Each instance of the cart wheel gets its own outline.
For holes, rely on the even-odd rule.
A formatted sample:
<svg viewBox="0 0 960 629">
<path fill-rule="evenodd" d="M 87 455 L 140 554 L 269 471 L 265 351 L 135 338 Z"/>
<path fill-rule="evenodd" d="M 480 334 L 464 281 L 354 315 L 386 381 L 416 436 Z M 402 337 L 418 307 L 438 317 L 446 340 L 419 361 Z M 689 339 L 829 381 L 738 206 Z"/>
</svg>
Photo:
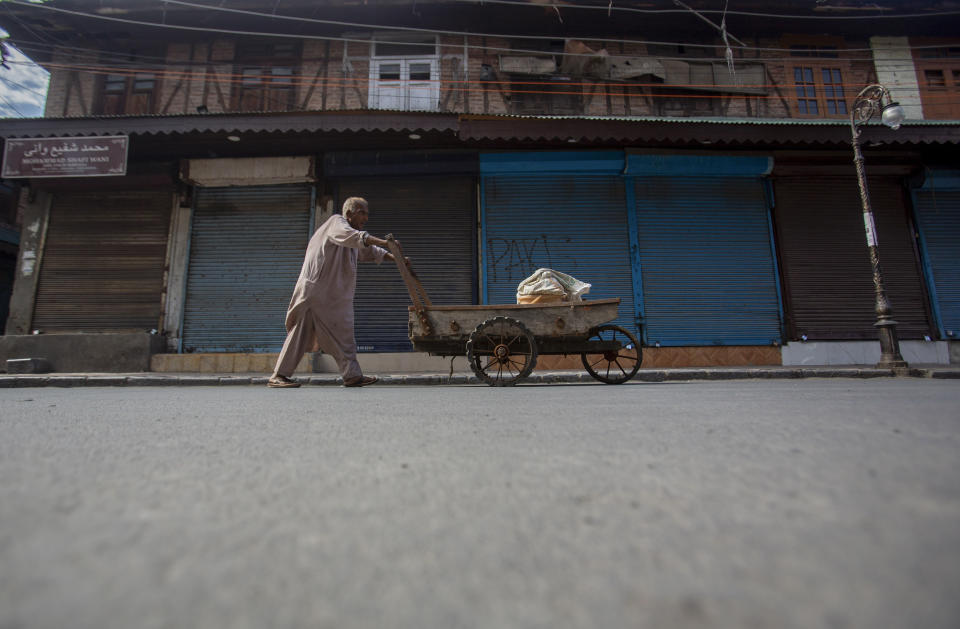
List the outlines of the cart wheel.
<svg viewBox="0 0 960 629">
<path fill-rule="evenodd" d="M 589 340 L 620 341 L 621 348 L 617 351 L 607 351 L 600 354 L 582 353 L 581 358 L 583 365 L 592 377 L 602 382 L 610 384 L 620 384 L 628 381 L 637 373 L 642 361 L 642 347 L 633 334 L 624 328 L 614 325 L 602 325 L 591 330 Z"/>
<path fill-rule="evenodd" d="M 537 350 L 534 337 L 524 324 L 515 319 L 501 316 L 484 321 L 472 332 L 466 345 L 468 362 L 476 376 L 491 386 L 511 386 L 530 374 L 536 362 Z"/>
</svg>

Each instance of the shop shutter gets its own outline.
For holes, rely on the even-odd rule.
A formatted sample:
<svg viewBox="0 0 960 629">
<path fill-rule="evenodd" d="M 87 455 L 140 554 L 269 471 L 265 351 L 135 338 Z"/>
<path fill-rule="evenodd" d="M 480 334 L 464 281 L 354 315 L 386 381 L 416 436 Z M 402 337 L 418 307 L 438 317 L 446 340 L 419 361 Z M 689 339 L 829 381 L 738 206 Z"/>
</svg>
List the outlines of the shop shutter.
<svg viewBox="0 0 960 629">
<path fill-rule="evenodd" d="M 637 328 L 624 182 L 622 177 L 609 175 L 545 174 L 528 176 L 491 175 L 484 178 L 484 255 L 486 286 L 486 302 L 492 304 L 515 304 L 517 284 L 541 267 L 560 271 L 593 285 L 586 299 L 621 298 L 616 324 L 635 332 Z"/>
<path fill-rule="evenodd" d="M 299 274 L 310 233 L 312 188 L 304 184 L 255 187 L 197 188 L 192 224 L 183 329 L 183 349 L 187 352 L 279 352 L 285 338 L 284 319 L 289 300 Z"/>
<path fill-rule="evenodd" d="M 916 192 L 916 215 L 926 257 L 932 296 L 937 313 L 943 338 L 954 339 L 960 337 L 960 187 L 943 189 L 929 188 Z M 886 255 L 881 248 L 881 259 Z"/>
<path fill-rule="evenodd" d="M 356 196 L 364 197 L 370 205 L 370 218 L 365 230 L 381 238 L 391 233 L 398 239 L 432 302 L 438 305 L 467 305 L 476 303 L 476 181 L 473 176 L 437 176 L 354 177 L 339 179 L 339 208 L 347 197 Z M 392 352 L 413 350 L 408 335 L 408 311 L 411 301 L 405 285 L 394 263 L 384 262 L 381 266 L 371 263 L 359 263 L 355 301 L 355 335 L 360 352 Z"/>
<path fill-rule="evenodd" d="M 826 340 L 876 339 L 873 282 L 858 186 L 854 178 L 808 178 L 781 177 L 775 183 L 775 218 L 783 275 L 789 337 L 793 339 Z M 930 332 L 921 277 L 902 189 L 896 180 L 871 177 L 869 184 L 885 286 L 900 338 L 917 339 Z"/>
<path fill-rule="evenodd" d="M 636 177 L 635 188 L 638 238 L 643 290 L 645 330 L 648 344 L 675 345 L 767 345 L 780 341 L 780 310 L 768 212 L 763 185 L 759 178 L 741 177 Z"/>
<path fill-rule="evenodd" d="M 148 331 L 159 328 L 163 297 L 164 269 L 173 193 L 171 188 L 152 188 L 141 190 L 117 190 L 93 192 L 59 192 L 53 195 L 40 272 L 32 327 L 43 332 L 96 331 Z"/>
</svg>

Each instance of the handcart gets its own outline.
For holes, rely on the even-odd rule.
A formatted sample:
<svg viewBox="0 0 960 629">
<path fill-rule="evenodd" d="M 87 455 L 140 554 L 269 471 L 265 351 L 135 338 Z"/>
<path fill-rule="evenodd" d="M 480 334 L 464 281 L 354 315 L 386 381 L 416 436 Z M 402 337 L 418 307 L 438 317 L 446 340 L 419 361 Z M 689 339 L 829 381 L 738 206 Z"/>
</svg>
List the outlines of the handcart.
<svg viewBox="0 0 960 629">
<path fill-rule="evenodd" d="M 627 329 L 608 323 L 617 317 L 620 298 L 538 304 L 437 306 L 432 304 L 411 266 L 406 262 L 398 242 L 388 234 L 388 249 L 394 257 L 414 304 L 408 308 L 408 334 L 415 350 L 438 356 L 466 356 L 470 367 L 479 379 L 491 386 L 512 386 L 529 375 L 542 355 L 580 355 L 583 366 L 593 378 L 608 384 L 622 384 L 635 376 L 642 362 L 642 348 L 636 337 Z"/>
</svg>

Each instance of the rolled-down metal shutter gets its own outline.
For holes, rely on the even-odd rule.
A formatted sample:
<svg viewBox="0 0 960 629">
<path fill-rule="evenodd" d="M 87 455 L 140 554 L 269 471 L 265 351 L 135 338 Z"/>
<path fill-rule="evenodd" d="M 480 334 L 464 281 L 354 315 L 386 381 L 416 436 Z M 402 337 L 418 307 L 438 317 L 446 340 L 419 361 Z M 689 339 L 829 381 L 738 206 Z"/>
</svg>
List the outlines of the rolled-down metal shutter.
<svg viewBox="0 0 960 629">
<path fill-rule="evenodd" d="M 160 328 L 164 273 L 173 193 L 168 187 L 140 190 L 114 190 L 98 192 L 65 192 L 54 194 L 51 207 L 36 297 L 32 328 L 44 331 L 147 331 Z"/>
<path fill-rule="evenodd" d="M 361 196 L 369 202 L 371 218 L 364 229 L 379 238 L 391 233 L 400 241 L 406 256 L 410 257 L 414 268 L 432 302 L 438 305 L 464 305 L 476 303 L 475 178 L 467 176 L 403 176 L 405 177 L 347 178 L 339 180 L 340 205 L 349 196 Z M 380 266 L 370 263 L 359 263 L 355 303 L 355 335 L 360 352 L 412 351 L 408 333 L 408 307 L 411 303 L 406 287 L 395 264 L 386 262 Z"/>
<path fill-rule="evenodd" d="M 873 281 L 858 187 L 855 178 L 802 178 L 782 177 L 775 181 L 775 219 L 783 273 L 789 336 L 794 339 L 827 340 L 876 339 Z M 894 179 L 870 178 L 869 189 L 877 231 L 880 260 L 886 290 L 901 339 L 919 338 L 930 332 L 921 277 L 902 189 Z"/>
<path fill-rule="evenodd" d="M 606 175 L 546 174 L 533 176 L 488 176 L 484 178 L 484 256 L 487 304 L 515 304 L 518 283 L 542 267 L 560 271 L 592 285 L 587 299 L 621 298 L 616 324 L 637 332 L 624 181 L 622 177 Z"/>
<path fill-rule="evenodd" d="M 183 350 L 188 352 L 279 352 L 285 338 L 284 319 L 289 300 L 300 271 L 309 237 L 313 187 L 306 185 L 279 185 L 256 187 L 203 188 L 197 189 L 192 224 L 183 329 Z"/>
<path fill-rule="evenodd" d="M 766 345 L 780 341 L 780 309 L 768 211 L 762 181 L 758 178 L 736 177 L 636 177 L 635 192 L 646 340 L 649 344 L 674 345 Z"/>
<path fill-rule="evenodd" d="M 948 180 L 938 182 L 935 176 L 929 177 L 926 185 L 915 193 L 915 206 L 919 230 L 927 263 L 930 288 L 942 338 L 954 339 L 960 337 L 960 176 L 955 175 Z"/>
</svg>

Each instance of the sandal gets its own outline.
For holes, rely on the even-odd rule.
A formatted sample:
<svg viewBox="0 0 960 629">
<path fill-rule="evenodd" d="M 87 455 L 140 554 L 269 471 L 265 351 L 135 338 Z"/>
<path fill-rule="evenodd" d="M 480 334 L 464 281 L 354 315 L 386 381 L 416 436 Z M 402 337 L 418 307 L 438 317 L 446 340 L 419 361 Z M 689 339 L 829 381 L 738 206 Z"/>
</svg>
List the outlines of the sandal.
<svg viewBox="0 0 960 629">
<path fill-rule="evenodd" d="M 268 379 L 267 386 L 274 388 L 296 388 L 301 386 L 300 383 L 284 376 L 280 375 L 276 375 Z"/>
<path fill-rule="evenodd" d="M 360 387 L 376 383 L 379 379 L 375 376 L 362 376 L 347 382 L 346 380 L 343 385 L 345 387 Z"/>
</svg>

